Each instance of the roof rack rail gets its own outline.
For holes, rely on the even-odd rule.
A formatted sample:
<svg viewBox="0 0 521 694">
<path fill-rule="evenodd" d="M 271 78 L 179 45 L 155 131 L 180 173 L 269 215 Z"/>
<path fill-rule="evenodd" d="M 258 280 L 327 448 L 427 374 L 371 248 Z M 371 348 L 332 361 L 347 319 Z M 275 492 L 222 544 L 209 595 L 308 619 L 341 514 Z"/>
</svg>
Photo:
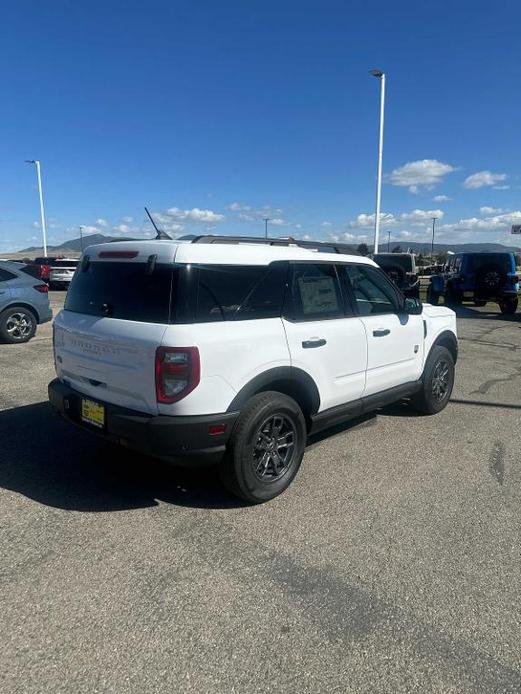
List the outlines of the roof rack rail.
<svg viewBox="0 0 521 694">
<path fill-rule="evenodd" d="M 325 242 L 295 239 L 291 237 L 281 238 L 250 237 L 242 236 L 193 235 L 189 234 L 180 237 L 176 240 L 188 241 L 192 243 L 225 244 L 259 244 L 275 246 L 296 246 L 320 252 L 336 253 L 354 255 L 360 255 L 352 245 L 335 242 Z"/>
</svg>

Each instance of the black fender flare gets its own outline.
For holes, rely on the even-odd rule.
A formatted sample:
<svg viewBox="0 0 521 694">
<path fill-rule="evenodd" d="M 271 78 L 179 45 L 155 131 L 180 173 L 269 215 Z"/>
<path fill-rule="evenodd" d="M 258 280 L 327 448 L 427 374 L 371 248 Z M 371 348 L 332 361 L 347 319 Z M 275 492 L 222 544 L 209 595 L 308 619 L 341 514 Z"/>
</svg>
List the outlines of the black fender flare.
<svg viewBox="0 0 521 694">
<path fill-rule="evenodd" d="M 316 413 L 320 406 L 320 397 L 318 388 L 313 378 L 305 371 L 296 367 L 284 366 L 269 369 L 259 374 L 241 388 L 230 404 L 227 411 L 240 411 L 251 397 L 260 392 L 272 390 L 281 392 L 292 397 L 297 401 L 307 418 Z"/>
<path fill-rule="evenodd" d="M 454 333 L 449 330 L 445 330 L 440 333 L 436 338 L 431 346 L 428 354 L 425 360 L 424 365 L 424 369 L 431 354 L 434 347 L 439 346 L 444 346 L 449 350 L 453 357 L 455 363 L 457 362 L 458 354 L 458 342 L 457 338 Z"/>
</svg>

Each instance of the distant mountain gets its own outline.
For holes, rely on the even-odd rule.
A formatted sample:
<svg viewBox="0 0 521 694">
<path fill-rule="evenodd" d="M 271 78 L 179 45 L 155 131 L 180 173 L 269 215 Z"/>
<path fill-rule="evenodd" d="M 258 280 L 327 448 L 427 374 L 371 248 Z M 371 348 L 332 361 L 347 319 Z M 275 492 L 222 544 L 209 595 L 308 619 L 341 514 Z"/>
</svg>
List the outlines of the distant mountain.
<svg viewBox="0 0 521 694">
<path fill-rule="evenodd" d="M 90 245 L 115 241 L 135 240 L 134 238 L 126 237 L 113 237 L 101 234 L 92 234 L 84 235 L 83 240 L 83 246 L 84 248 Z M 68 240 L 57 246 L 47 245 L 48 254 L 57 252 L 70 251 L 81 253 L 81 238 L 79 238 Z M 36 251 L 41 251 L 43 248 L 36 246 L 23 249 L 18 253 L 33 253 Z"/>
<path fill-rule="evenodd" d="M 455 253 L 460 252 L 521 252 L 521 247 L 506 246 L 498 243 L 470 243 L 452 244 L 434 243 L 434 249 L 435 253 L 450 251 Z M 406 240 L 392 240 L 389 245 L 391 252 L 396 246 L 400 246 L 403 252 L 411 251 L 417 253 L 430 254 L 431 248 L 430 243 L 407 242 Z M 93 234 L 83 236 L 83 248 L 95 244 L 120 241 L 139 240 L 131 237 L 113 237 L 101 234 Z M 61 254 L 81 252 L 81 238 L 75 238 L 56 246 L 48 246 L 48 254 L 57 253 Z M 42 254 L 42 248 L 34 246 L 20 250 L 17 254 Z M 382 239 L 379 246 L 380 252 L 387 252 L 387 241 Z M 358 246 L 353 244 L 353 250 Z M 369 250 L 372 250 L 372 245 L 369 245 Z"/>
</svg>

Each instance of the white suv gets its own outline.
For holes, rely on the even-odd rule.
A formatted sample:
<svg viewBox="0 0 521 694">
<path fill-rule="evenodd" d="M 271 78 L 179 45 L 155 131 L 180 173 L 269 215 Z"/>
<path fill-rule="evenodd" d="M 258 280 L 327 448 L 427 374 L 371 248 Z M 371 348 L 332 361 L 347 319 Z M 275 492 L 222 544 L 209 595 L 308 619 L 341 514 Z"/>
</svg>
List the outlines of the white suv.
<svg viewBox="0 0 521 694">
<path fill-rule="evenodd" d="M 369 258 L 307 249 L 288 243 L 287 247 L 246 243 L 200 243 L 160 240 L 95 245 L 86 249 L 54 327 L 55 364 L 58 378 L 49 383 L 50 402 L 70 421 L 125 446 L 172 462 L 219 461 L 224 482 L 238 497 L 253 503 L 269 500 L 287 489 L 299 469 L 309 434 L 405 397 L 422 412 L 437 413 L 446 406 L 451 393 L 458 350 L 455 315 L 449 308 L 423 305 L 416 299 L 405 299 L 381 269 Z"/>
</svg>

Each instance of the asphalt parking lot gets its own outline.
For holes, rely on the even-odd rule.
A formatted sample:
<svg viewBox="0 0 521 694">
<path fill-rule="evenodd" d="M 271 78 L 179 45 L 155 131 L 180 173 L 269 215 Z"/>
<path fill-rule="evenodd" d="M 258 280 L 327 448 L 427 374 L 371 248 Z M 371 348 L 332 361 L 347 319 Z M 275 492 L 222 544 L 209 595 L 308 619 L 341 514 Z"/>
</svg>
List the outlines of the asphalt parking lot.
<svg viewBox="0 0 521 694">
<path fill-rule="evenodd" d="M 417 417 L 400 404 L 311 441 L 300 473 L 286 494 L 265 506 L 245 507 L 226 494 L 211 471 L 179 471 L 112 447 L 62 422 L 46 404 L 46 385 L 53 376 L 51 325 L 42 326 L 28 345 L 0 345 L 0 577 L 0 674 L 2 692 L 350 692 L 521 692 L 521 461 L 521 312 L 506 319 L 492 306 L 459 309 L 460 357 L 453 400 L 438 417 Z M 50 294 L 56 312 L 64 293 Z"/>
</svg>

